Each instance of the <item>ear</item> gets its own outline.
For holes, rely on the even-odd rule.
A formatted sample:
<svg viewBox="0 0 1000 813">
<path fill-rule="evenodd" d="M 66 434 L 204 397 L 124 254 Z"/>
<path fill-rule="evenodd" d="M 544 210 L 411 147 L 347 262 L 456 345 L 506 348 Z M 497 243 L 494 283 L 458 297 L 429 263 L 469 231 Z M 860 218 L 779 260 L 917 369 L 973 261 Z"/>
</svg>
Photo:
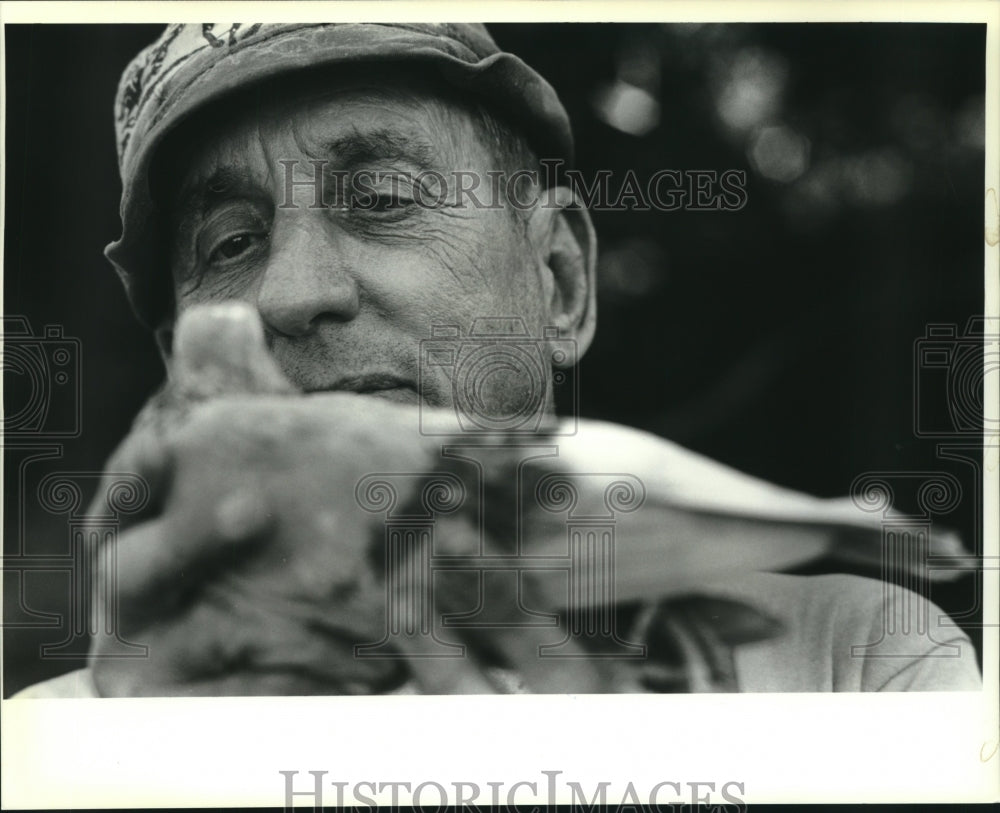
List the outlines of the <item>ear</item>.
<svg viewBox="0 0 1000 813">
<path fill-rule="evenodd" d="M 569 364 L 583 356 L 592 341 L 596 325 L 596 236 L 588 212 L 570 188 L 561 186 L 545 190 L 531 212 L 528 225 L 529 237 L 536 251 L 547 307 L 547 325 L 558 327 L 560 339 L 572 339 L 576 344 L 576 357 Z"/>
</svg>

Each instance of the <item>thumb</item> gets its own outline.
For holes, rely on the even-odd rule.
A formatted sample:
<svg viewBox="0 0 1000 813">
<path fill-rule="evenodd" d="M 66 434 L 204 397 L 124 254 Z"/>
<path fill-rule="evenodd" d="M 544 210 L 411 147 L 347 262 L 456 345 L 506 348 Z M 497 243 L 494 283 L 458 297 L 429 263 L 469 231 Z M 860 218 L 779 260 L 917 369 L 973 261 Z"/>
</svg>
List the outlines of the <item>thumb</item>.
<svg viewBox="0 0 1000 813">
<path fill-rule="evenodd" d="M 170 372 L 171 386 L 174 395 L 184 401 L 198 401 L 222 395 L 237 394 L 291 394 L 297 391 L 284 375 L 266 347 L 262 325 L 256 310 L 243 302 L 232 301 L 223 303 L 195 306 L 181 314 L 176 327 Z"/>
</svg>

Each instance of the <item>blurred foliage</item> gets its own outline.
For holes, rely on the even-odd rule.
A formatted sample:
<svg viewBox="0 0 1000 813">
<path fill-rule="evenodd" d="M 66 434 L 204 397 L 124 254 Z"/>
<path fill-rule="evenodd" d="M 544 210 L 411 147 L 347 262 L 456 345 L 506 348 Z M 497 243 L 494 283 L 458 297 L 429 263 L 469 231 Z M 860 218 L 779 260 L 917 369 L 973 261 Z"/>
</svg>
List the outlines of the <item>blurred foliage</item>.
<svg viewBox="0 0 1000 813">
<path fill-rule="evenodd" d="M 981 26 L 913 25 L 579 25 L 494 25 L 494 36 L 549 78 L 572 113 L 583 174 L 609 168 L 618 177 L 632 168 L 644 179 L 659 169 L 742 169 L 748 173 L 748 204 L 740 212 L 594 212 L 602 258 L 598 340 L 583 365 L 582 412 L 652 429 L 751 471 L 814 493 L 841 494 L 855 474 L 870 467 L 915 467 L 928 450 L 915 447 L 912 431 L 912 346 L 928 322 L 964 322 L 982 309 L 981 199 L 984 131 L 984 30 Z M 607 88 L 619 85 L 644 91 L 625 131 L 608 115 Z"/>
</svg>

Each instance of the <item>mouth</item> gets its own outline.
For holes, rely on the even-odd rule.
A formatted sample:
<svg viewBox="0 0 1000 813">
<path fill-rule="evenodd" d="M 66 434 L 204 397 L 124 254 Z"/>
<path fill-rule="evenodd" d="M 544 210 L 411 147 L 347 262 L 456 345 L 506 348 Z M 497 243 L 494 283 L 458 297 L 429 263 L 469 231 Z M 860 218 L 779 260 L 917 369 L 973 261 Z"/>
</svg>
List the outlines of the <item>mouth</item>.
<svg viewBox="0 0 1000 813">
<path fill-rule="evenodd" d="M 381 373 L 371 373 L 358 375 L 344 376 L 327 385 L 304 388 L 306 393 L 323 392 L 352 392 L 363 395 L 369 395 L 400 403 L 418 404 L 419 398 L 415 384 L 411 381 L 391 374 Z"/>
</svg>

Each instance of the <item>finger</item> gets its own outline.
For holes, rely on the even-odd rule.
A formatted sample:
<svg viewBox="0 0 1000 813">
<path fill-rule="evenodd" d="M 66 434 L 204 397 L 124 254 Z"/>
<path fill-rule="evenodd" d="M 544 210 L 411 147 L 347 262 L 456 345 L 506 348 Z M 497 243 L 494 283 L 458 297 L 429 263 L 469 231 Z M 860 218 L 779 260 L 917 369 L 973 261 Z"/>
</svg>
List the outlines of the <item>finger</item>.
<svg viewBox="0 0 1000 813">
<path fill-rule="evenodd" d="M 484 578 L 473 581 L 462 577 L 467 574 L 445 572 L 435 581 L 435 596 L 438 616 L 461 614 L 475 605 L 479 622 L 474 628 L 458 628 L 475 662 L 483 665 L 487 678 L 507 692 L 562 693 L 588 693 L 612 691 L 612 672 L 605 658 L 596 659 L 577 641 L 570 638 L 567 631 L 556 626 L 538 626 L 529 622 L 531 616 L 551 609 L 548 592 L 534 579 L 510 573 L 511 578 Z"/>
<path fill-rule="evenodd" d="M 428 630 L 425 618 L 421 617 L 421 608 L 434 606 L 431 581 L 421 578 L 420 570 L 410 570 L 408 578 L 402 578 L 385 588 L 390 591 L 387 612 L 398 612 L 397 622 L 401 633 L 392 637 L 393 644 L 402 654 L 421 693 L 433 695 L 472 694 L 494 694 L 498 691 L 466 647 L 455 646 L 452 650 L 437 639 L 433 624 Z"/>
<path fill-rule="evenodd" d="M 504 693 L 581 694 L 642 691 L 632 659 L 617 658 L 592 651 L 581 642 L 572 639 L 565 627 L 526 627 L 470 630 L 463 635 L 473 655 L 487 651 L 488 657 L 476 659 L 477 668 L 496 691 Z"/>
<path fill-rule="evenodd" d="M 243 559 L 252 554 L 252 543 L 265 537 L 273 527 L 274 517 L 266 501 L 256 489 L 236 489 L 213 504 L 209 511 L 199 512 L 189 504 L 184 511 L 172 512 L 164 517 L 134 527 L 118 538 L 115 555 L 120 595 L 123 600 L 140 601 L 152 594 L 176 599 L 213 575 L 229 561 Z"/>
<path fill-rule="evenodd" d="M 524 626 L 512 628 L 480 629 L 469 633 L 480 638 L 479 646 L 486 645 L 499 656 L 507 672 L 519 686 L 518 691 L 536 693 L 583 694 L 620 691 L 620 681 L 616 681 L 614 665 L 606 659 L 597 658 L 569 636 L 565 628 Z"/>
<path fill-rule="evenodd" d="M 467 652 L 443 656 L 433 640 L 426 636 L 415 635 L 394 637 L 393 642 L 407 658 L 407 664 L 422 694 L 435 695 L 474 694 L 498 694 L 497 687 L 475 661 L 469 657 Z"/>
<path fill-rule="evenodd" d="M 210 678 L 192 679 L 170 683 L 161 683 L 149 688 L 137 681 L 135 687 L 142 695 L 149 697 L 172 696 L 199 697 L 331 696 L 345 693 L 331 688 L 331 684 L 320 676 L 290 668 L 272 670 L 241 670 Z"/>
<path fill-rule="evenodd" d="M 368 695 L 396 687 L 406 679 L 405 668 L 400 660 L 378 659 L 359 659 L 354 656 L 354 645 L 370 635 L 352 626 L 326 624 L 322 608 L 294 608 L 295 596 L 288 597 L 286 604 L 294 606 L 290 612 L 272 603 L 258 601 L 260 580 L 229 573 L 204 587 L 178 627 L 170 647 L 177 651 L 172 660 L 188 678 L 258 681 L 272 687 L 284 680 L 287 693 Z M 255 690 L 251 694 L 269 693 Z"/>
</svg>

